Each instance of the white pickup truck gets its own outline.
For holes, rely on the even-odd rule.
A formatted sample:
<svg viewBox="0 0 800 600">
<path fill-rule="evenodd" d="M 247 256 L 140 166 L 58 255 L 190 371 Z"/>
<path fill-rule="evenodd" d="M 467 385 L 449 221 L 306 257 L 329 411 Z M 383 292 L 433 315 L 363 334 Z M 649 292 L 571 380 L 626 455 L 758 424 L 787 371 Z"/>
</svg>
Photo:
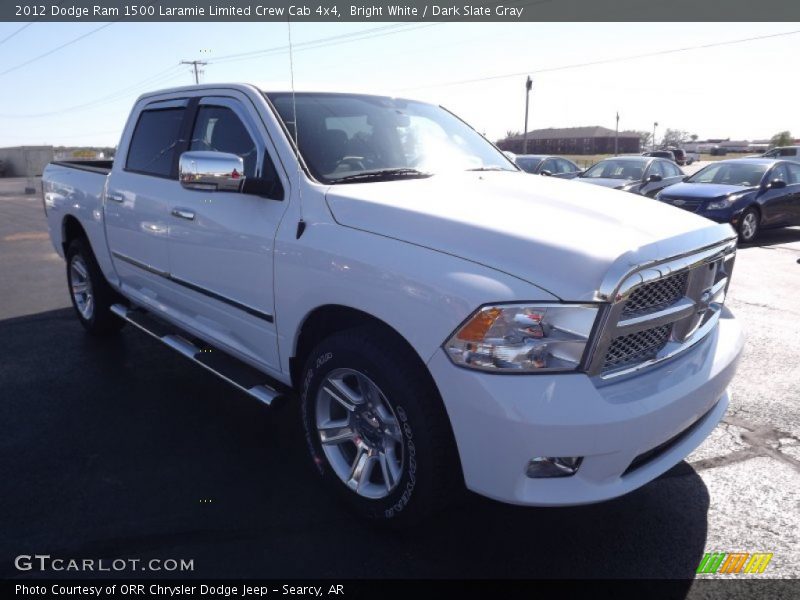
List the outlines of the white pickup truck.
<svg viewBox="0 0 800 600">
<path fill-rule="evenodd" d="M 419 520 L 463 487 L 510 504 L 549 506 L 597 502 L 629 492 L 665 472 L 698 446 L 719 422 L 729 405 L 727 393 L 743 344 L 739 326 L 724 304 L 736 252 L 736 235 L 731 228 L 649 199 L 554 178 L 530 178 L 470 127 L 442 107 L 411 100 L 354 94 L 270 92 L 245 84 L 187 86 L 143 95 L 135 103 L 112 163 L 54 162 L 44 170 L 44 203 L 53 244 L 66 261 L 68 285 L 79 320 L 91 334 L 111 334 L 128 321 L 264 403 L 283 398 L 299 404 L 311 463 L 326 486 L 365 516 L 381 520 Z"/>
</svg>

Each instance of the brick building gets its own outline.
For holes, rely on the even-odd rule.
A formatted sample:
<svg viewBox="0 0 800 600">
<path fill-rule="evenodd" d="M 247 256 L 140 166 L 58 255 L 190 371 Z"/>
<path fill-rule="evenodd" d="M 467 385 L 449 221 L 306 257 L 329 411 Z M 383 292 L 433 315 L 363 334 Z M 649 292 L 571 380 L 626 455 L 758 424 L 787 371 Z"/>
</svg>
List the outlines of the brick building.
<svg viewBox="0 0 800 600">
<path fill-rule="evenodd" d="M 613 154 L 615 150 L 615 131 L 598 125 L 590 127 L 552 128 L 535 130 L 528 132 L 527 154 L 553 154 L 584 155 L 609 153 Z M 641 151 L 639 134 L 635 132 L 619 132 L 618 141 L 618 153 L 623 154 L 637 153 Z M 506 150 L 519 154 L 523 154 L 523 136 L 519 135 L 499 141 L 498 145 L 502 150 Z"/>
</svg>

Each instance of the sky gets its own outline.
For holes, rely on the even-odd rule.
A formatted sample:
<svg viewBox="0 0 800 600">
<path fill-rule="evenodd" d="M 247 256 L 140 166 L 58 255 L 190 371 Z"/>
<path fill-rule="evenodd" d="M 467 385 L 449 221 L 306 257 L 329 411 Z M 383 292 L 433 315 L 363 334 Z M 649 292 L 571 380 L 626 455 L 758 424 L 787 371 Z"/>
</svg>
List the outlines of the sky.
<svg viewBox="0 0 800 600">
<path fill-rule="evenodd" d="M 619 111 L 621 130 L 651 130 L 658 121 L 657 138 L 669 127 L 707 138 L 763 139 L 785 129 L 800 137 L 800 82 L 794 66 L 800 51 L 800 26 L 796 23 L 400 23 L 293 23 L 291 29 L 295 88 L 379 93 L 431 101 L 448 108 L 493 140 L 523 129 L 526 73 L 533 78 L 528 129 L 597 125 L 613 128 Z M 20 145 L 116 145 L 134 99 L 143 92 L 193 83 L 191 68 L 179 61 L 199 59 L 209 62 L 200 77 L 203 83 L 238 81 L 258 82 L 273 88 L 289 89 L 291 78 L 287 23 L 61 23 L 34 23 L 8 39 L 23 25 L 0 22 L 0 147 Z M 790 32 L 794 34 L 723 45 L 714 44 Z M 616 59 L 681 49 L 689 50 L 623 60 Z"/>
</svg>

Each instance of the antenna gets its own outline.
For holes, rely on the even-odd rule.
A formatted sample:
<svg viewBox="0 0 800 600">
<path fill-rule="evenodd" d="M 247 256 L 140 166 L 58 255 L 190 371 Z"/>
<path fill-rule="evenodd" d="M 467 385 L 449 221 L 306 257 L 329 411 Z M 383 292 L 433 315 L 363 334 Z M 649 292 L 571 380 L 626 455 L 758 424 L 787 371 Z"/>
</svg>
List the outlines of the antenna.
<svg viewBox="0 0 800 600">
<path fill-rule="evenodd" d="M 296 174 L 298 199 L 300 215 L 297 228 L 296 239 L 299 239 L 305 230 L 306 226 L 304 218 L 304 209 L 302 197 L 301 178 L 301 171 L 300 162 L 298 124 L 294 78 L 293 61 L 293 49 L 290 18 L 287 18 L 288 39 L 290 70 L 290 82 L 292 98 L 294 143 L 297 169 Z"/>
</svg>

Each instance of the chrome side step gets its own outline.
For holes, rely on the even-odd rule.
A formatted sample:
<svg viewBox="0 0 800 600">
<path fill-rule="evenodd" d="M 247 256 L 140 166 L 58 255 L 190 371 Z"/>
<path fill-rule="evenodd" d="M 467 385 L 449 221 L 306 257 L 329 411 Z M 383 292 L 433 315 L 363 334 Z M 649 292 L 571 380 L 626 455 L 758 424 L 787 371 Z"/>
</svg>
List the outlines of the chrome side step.
<svg viewBox="0 0 800 600">
<path fill-rule="evenodd" d="M 199 341 L 187 339 L 186 334 L 174 327 L 152 316 L 145 309 L 133 309 L 120 304 L 115 304 L 110 309 L 118 316 L 171 348 L 240 390 L 269 406 L 286 396 L 289 390 L 277 381 L 272 381 L 268 376 L 220 350 Z"/>
</svg>

